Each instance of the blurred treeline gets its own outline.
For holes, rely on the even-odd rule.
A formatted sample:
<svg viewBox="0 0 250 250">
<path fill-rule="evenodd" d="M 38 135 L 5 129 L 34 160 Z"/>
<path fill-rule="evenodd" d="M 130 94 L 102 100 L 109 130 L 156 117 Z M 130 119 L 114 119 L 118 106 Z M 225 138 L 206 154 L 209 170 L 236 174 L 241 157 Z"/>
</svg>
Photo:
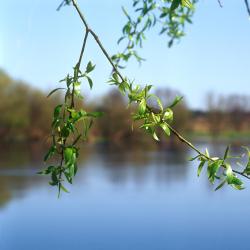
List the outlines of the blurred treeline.
<svg viewBox="0 0 250 250">
<path fill-rule="evenodd" d="M 54 94 L 53 98 L 46 98 L 46 93 L 31 87 L 27 83 L 13 79 L 3 71 L 0 71 L 0 132 L 1 142 L 34 141 L 45 141 L 50 132 L 51 117 L 55 105 L 61 102 L 62 96 Z M 185 101 L 175 107 L 174 114 L 175 112 L 174 126 L 180 131 L 185 134 L 209 135 L 228 134 L 237 134 L 247 136 L 250 132 L 250 98 L 247 96 L 231 96 L 225 97 L 209 94 L 207 97 L 207 105 L 208 111 L 191 111 L 188 107 Z M 96 110 L 105 112 L 104 116 L 97 120 L 90 135 L 90 141 L 95 142 L 99 141 L 130 145 L 141 144 L 150 146 L 154 144 L 152 138 L 138 128 L 138 124 L 134 124 L 132 129 L 131 113 L 133 112 L 133 107 L 127 108 L 127 100 L 117 91 L 113 89 L 107 94 L 96 101 L 86 102 L 80 102 L 77 104 L 85 110 L 90 111 Z M 176 91 L 168 89 L 160 89 L 155 92 L 163 101 L 164 105 L 168 105 L 176 96 L 181 94 Z M 163 137 L 159 146 L 171 145 L 176 143 L 174 136 L 167 140 Z"/>
</svg>

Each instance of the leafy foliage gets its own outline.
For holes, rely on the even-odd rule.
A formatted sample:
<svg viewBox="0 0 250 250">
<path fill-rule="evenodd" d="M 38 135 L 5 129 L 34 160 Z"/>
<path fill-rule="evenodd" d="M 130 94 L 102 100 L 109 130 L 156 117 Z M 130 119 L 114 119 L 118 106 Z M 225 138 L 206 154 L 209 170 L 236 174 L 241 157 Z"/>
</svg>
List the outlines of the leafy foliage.
<svg viewBox="0 0 250 250">
<path fill-rule="evenodd" d="M 140 127 L 157 141 L 159 141 L 158 130 L 162 130 L 167 137 L 172 133 L 176 135 L 180 140 L 199 154 L 191 160 L 198 159 L 199 163 L 198 172 L 198 177 L 204 166 L 207 166 L 207 173 L 209 181 L 213 184 L 217 179 L 222 181 L 216 189 L 217 190 L 226 183 L 236 189 L 239 190 L 243 189 L 243 182 L 235 175 L 237 173 L 245 177 L 250 178 L 250 153 L 247 148 L 248 158 L 248 162 L 243 172 L 232 170 L 229 160 L 229 146 L 226 150 L 223 158 L 214 157 L 210 157 L 208 151 L 204 154 L 196 148 L 188 141 L 184 138 L 171 126 L 174 116 L 172 108 L 180 102 L 183 97 L 177 97 L 170 106 L 165 107 L 157 96 L 150 93 L 152 85 L 147 85 L 143 87 L 136 85 L 128 79 L 123 77 L 117 68 L 122 68 L 119 61 L 128 61 L 132 55 L 141 63 L 142 59 L 134 49 L 137 45 L 142 46 L 142 41 L 145 37 L 144 32 L 154 26 L 159 22 L 162 24 L 161 34 L 166 33 L 170 37 L 169 46 L 171 47 L 174 41 L 180 39 L 184 34 L 184 26 L 186 22 L 191 22 L 191 18 L 193 11 L 193 4 L 197 1 L 183 0 L 164 0 L 160 1 L 152 0 L 133 0 L 133 6 L 139 15 L 134 22 L 130 16 L 123 7 L 123 11 L 126 16 L 128 21 L 123 28 L 123 37 L 119 38 L 119 42 L 125 39 L 129 40 L 124 52 L 110 57 L 97 36 L 89 27 L 75 0 L 64 0 L 59 7 L 72 3 L 79 15 L 86 29 L 83 45 L 79 60 L 74 68 L 72 77 L 68 74 L 61 82 L 66 83 L 66 88 L 59 88 L 52 90 L 48 96 L 53 95 L 56 91 L 65 89 L 65 94 L 64 103 L 57 105 L 54 110 L 53 121 L 51 125 L 52 133 L 51 132 L 52 144 L 44 158 L 45 162 L 58 155 L 60 156 L 60 163 L 48 167 L 39 174 L 51 175 L 50 185 L 58 187 L 59 195 L 61 190 L 68 192 L 62 183 L 65 177 L 68 182 L 72 183 L 77 171 L 77 158 L 79 154 L 78 141 L 86 140 L 89 130 L 93 123 L 93 119 L 100 117 L 103 113 L 99 112 L 89 113 L 83 109 L 78 110 L 75 106 L 75 98 L 83 98 L 80 89 L 82 79 L 86 79 L 91 89 L 94 84 L 89 74 L 96 68 L 90 61 L 83 73 L 80 69 L 82 58 L 87 40 L 89 34 L 92 35 L 97 44 L 113 68 L 113 73 L 108 83 L 116 86 L 123 95 L 127 95 L 130 104 L 137 104 L 137 110 L 132 116 L 134 122 L 140 122 Z M 150 100 L 155 99 L 158 107 L 150 106 Z M 82 131 L 79 131 L 76 126 L 78 123 L 82 123 Z M 156 17 L 155 10 L 160 11 L 160 15 Z"/>
<path fill-rule="evenodd" d="M 127 18 L 127 21 L 122 30 L 123 35 L 119 38 L 118 43 L 125 42 L 126 46 L 122 53 L 115 54 L 112 58 L 116 63 L 118 67 L 122 68 L 125 66 L 121 66 L 122 61 L 126 63 L 129 59 L 133 57 L 140 63 L 144 60 L 138 53 L 136 50 L 137 47 L 142 47 L 143 42 L 146 38 L 146 31 L 147 31 L 156 26 L 160 26 L 160 35 L 166 35 L 168 38 L 168 46 L 171 48 L 175 41 L 180 40 L 185 34 L 184 30 L 187 23 L 192 23 L 191 19 L 194 13 L 194 7 L 197 0 L 133 0 L 133 6 L 135 14 L 135 17 L 129 14 L 124 7 L 122 9 L 124 14 Z"/>
<path fill-rule="evenodd" d="M 92 89 L 93 82 L 89 74 L 94 70 L 95 66 L 89 61 L 84 72 L 81 71 L 79 63 L 78 62 L 74 68 L 73 76 L 68 75 L 60 81 L 66 83 L 66 88 L 57 88 L 50 92 L 48 97 L 54 94 L 58 90 L 65 90 L 64 103 L 58 105 L 54 108 L 53 119 L 51 126 L 52 131 L 51 135 L 52 139 L 52 144 L 44 158 L 45 163 L 58 155 L 61 157 L 60 164 L 50 166 L 44 170 L 40 172 L 40 174 L 47 175 L 51 175 L 50 185 L 57 186 L 59 190 L 59 195 L 61 190 L 66 191 L 68 190 L 62 185 L 63 177 L 65 177 L 68 182 L 72 184 L 73 178 L 76 174 L 77 170 L 77 161 L 79 149 L 76 145 L 78 141 L 83 141 L 87 139 L 88 132 L 92 125 L 94 119 L 101 116 L 103 112 L 88 112 L 82 109 L 77 110 L 75 106 L 75 98 L 83 99 L 80 91 L 81 81 L 84 78 Z M 77 130 L 77 126 L 80 122 L 82 125 L 82 131 Z"/>
<path fill-rule="evenodd" d="M 195 157 L 191 159 L 191 161 L 196 160 L 200 161 L 197 173 L 199 177 L 204 166 L 207 166 L 207 174 L 209 181 L 213 184 L 214 184 L 216 180 L 220 181 L 219 185 L 215 189 L 216 191 L 224 186 L 226 183 L 231 186 L 235 189 L 240 190 L 244 189 L 243 182 L 237 177 L 236 173 L 241 174 L 243 173 L 247 175 L 247 177 L 250 176 L 249 168 L 250 164 L 249 165 L 250 159 L 250 152 L 248 148 L 245 148 L 247 152 L 247 158 L 248 158 L 246 166 L 244 168 L 243 172 L 234 171 L 231 166 L 230 160 L 233 158 L 240 159 L 244 160 L 243 159 L 245 155 L 244 154 L 239 156 L 233 157 L 229 155 L 230 148 L 228 146 L 225 151 L 223 158 L 214 157 L 210 157 L 208 151 L 206 150 L 204 154 L 200 152 L 198 152 L 199 154 Z"/>
<path fill-rule="evenodd" d="M 114 73 L 111 78 L 109 82 L 117 86 L 120 91 L 124 94 L 126 93 L 128 97 L 130 106 L 133 103 L 135 103 L 138 105 L 137 112 L 132 115 L 134 121 L 141 121 L 142 125 L 139 127 L 144 130 L 152 136 L 155 140 L 159 141 L 159 138 L 157 134 L 157 129 L 159 128 L 163 130 L 166 136 L 170 136 L 170 130 L 167 124 L 173 122 L 173 112 L 171 108 L 178 104 L 178 103 L 183 98 L 177 97 L 171 105 L 167 107 L 163 107 L 162 102 L 156 95 L 150 94 L 150 90 L 152 87 L 152 85 L 146 85 L 143 89 L 139 85 L 133 86 L 132 82 L 126 79 L 122 82 L 116 72 Z M 158 106 L 157 108 L 153 108 L 149 106 L 149 100 L 153 98 L 156 99 Z"/>
</svg>

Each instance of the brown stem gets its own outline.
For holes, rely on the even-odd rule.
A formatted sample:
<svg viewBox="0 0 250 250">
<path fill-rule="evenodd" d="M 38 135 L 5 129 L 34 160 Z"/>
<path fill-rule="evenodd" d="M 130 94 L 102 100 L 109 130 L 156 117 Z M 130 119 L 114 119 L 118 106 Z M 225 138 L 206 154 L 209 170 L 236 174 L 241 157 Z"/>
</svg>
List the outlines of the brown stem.
<svg viewBox="0 0 250 250">
<path fill-rule="evenodd" d="M 75 76 L 73 77 L 78 78 L 79 73 L 80 69 L 81 63 L 85 49 L 87 42 L 87 40 L 89 32 L 86 28 L 86 32 L 85 34 L 83 43 L 79 58 L 79 59 L 75 67 Z M 74 98 L 75 94 L 74 95 L 75 89 L 75 82 L 73 82 L 72 94 L 71 103 L 71 109 L 75 106 L 74 102 Z M 73 80 L 76 81 L 76 79 Z"/>
<path fill-rule="evenodd" d="M 91 31 L 90 27 L 87 22 L 83 14 L 80 10 L 77 4 L 76 0 L 72 0 L 73 5 L 77 11 L 86 29 L 86 31 L 90 33 L 93 37 L 98 45 L 109 62 L 113 68 L 114 71 L 118 74 L 122 81 L 124 81 L 124 79 L 122 75 L 119 71 L 117 67 L 116 67 L 108 53 L 105 49 L 98 37 L 96 33 L 92 30 Z"/>
</svg>

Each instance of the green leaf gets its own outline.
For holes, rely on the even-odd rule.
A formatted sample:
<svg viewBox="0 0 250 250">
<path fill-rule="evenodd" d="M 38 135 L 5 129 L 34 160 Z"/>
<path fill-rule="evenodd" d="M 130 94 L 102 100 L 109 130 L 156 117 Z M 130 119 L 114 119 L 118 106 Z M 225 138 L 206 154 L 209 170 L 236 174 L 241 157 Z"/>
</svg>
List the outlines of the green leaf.
<svg viewBox="0 0 250 250">
<path fill-rule="evenodd" d="M 87 64 L 86 71 L 86 73 L 89 73 L 93 71 L 95 67 L 95 65 L 93 65 L 91 61 Z"/>
<path fill-rule="evenodd" d="M 156 125 L 153 123 L 146 123 L 142 125 L 138 128 L 143 128 L 147 130 L 149 127 L 153 127 Z"/>
<path fill-rule="evenodd" d="M 161 121 L 160 115 L 154 114 L 152 111 L 151 113 L 152 117 L 154 121 L 156 124 L 160 122 L 160 119 Z"/>
<path fill-rule="evenodd" d="M 246 149 L 248 155 L 248 159 L 247 164 L 243 172 L 248 175 L 250 175 L 250 150 L 246 147 L 242 147 Z"/>
<path fill-rule="evenodd" d="M 231 167 L 228 163 L 226 166 L 226 177 L 227 183 L 233 187 L 233 188 L 237 190 L 241 190 L 244 189 L 243 184 L 243 182 L 238 178 L 236 176 L 233 172 Z"/>
<path fill-rule="evenodd" d="M 177 96 L 176 97 L 172 103 L 172 104 L 168 106 L 168 108 L 172 108 L 178 104 L 183 98 L 184 97 Z"/>
<path fill-rule="evenodd" d="M 227 181 L 225 180 L 223 181 L 216 187 L 215 191 L 216 191 L 223 187 L 224 185 Z"/>
<path fill-rule="evenodd" d="M 183 6 L 188 8 L 192 8 L 193 7 L 191 2 L 189 1 L 191 0 L 181 0 L 182 7 Z"/>
<path fill-rule="evenodd" d="M 56 167 L 54 166 L 49 166 L 49 167 L 39 172 L 37 172 L 37 174 L 42 175 L 47 175 L 52 173 Z"/>
<path fill-rule="evenodd" d="M 69 129 L 65 126 L 64 126 L 61 131 L 62 137 L 67 138 L 68 137 L 70 133 Z"/>
<path fill-rule="evenodd" d="M 113 80 L 117 83 L 119 84 L 119 77 L 117 73 L 115 71 L 112 76 Z"/>
<path fill-rule="evenodd" d="M 45 162 L 53 156 L 56 150 L 56 146 L 54 145 L 52 146 L 51 146 L 44 158 L 44 160 Z"/>
<path fill-rule="evenodd" d="M 173 11 L 177 8 L 178 8 L 179 4 L 180 6 L 181 0 L 173 0 L 171 5 L 170 10 Z"/>
<path fill-rule="evenodd" d="M 72 178 L 68 172 L 64 171 L 64 174 L 67 180 L 71 185 L 72 183 Z"/>
<path fill-rule="evenodd" d="M 53 171 L 51 177 L 52 183 L 56 184 L 57 186 L 59 179 L 58 181 L 57 171 Z"/>
<path fill-rule="evenodd" d="M 126 82 L 121 82 L 123 83 L 120 83 L 118 87 L 121 93 L 124 95 L 126 92 L 127 85 Z"/>
<path fill-rule="evenodd" d="M 231 185 L 234 189 L 239 190 L 241 190 L 246 189 L 241 185 L 237 185 L 233 184 Z"/>
<path fill-rule="evenodd" d="M 241 185 L 244 183 L 232 173 L 233 174 L 227 174 L 227 178 L 228 184 Z"/>
<path fill-rule="evenodd" d="M 47 95 L 47 99 L 49 97 L 56 92 L 56 91 L 66 89 L 64 88 L 57 88 L 53 90 Z"/>
<path fill-rule="evenodd" d="M 208 176 L 208 180 L 209 179 L 211 183 L 214 183 L 215 178 L 216 174 L 219 169 L 221 165 L 221 161 L 216 161 L 214 162 L 210 162 L 208 165 L 207 172 Z"/>
<path fill-rule="evenodd" d="M 60 187 L 64 192 L 69 193 L 69 192 L 60 182 Z"/>
<path fill-rule="evenodd" d="M 167 108 L 164 113 L 163 116 L 163 120 L 173 121 L 171 120 L 173 120 L 173 111 L 169 108 Z"/>
<path fill-rule="evenodd" d="M 250 164 L 248 164 L 244 170 L 243 172 L 248 175 L 250 175 Z"/>
<path fill-rule="evenodd" d="M 206 147 L 205 154 L 207 157 L 211 157 L 209 155 L 209 152 L 207 148 Z"/>
<path fill-rule="evenodd" d="M 167 136 L 170 136 L 170 130 L 166 123 L 161 123 L 160 126 L 163 130 Z"/>
<path fill-rule="evenodd" d="M 227 159 L 230 147 L 231 146 L 227 146 L 225 153 L 224 152 L 223 162 Z"/>
<path fill-rule="evenodd" d="M 129 20 L 130 22 L 131 20 L 131 18 L 125 8 L 122 6 L 122 10 L 125 15 Z"/>
<path fill-rule="evenodd" d="M 156 141 L 160 141 L 156 133 L 157 132 L 153 132 L 152 137 L 153 135 L 153 137 Z"/>
<path fill-rule="evenodd" d="M 198 178 L 199 177 L 204 166 L 205 165 L 205 161 L 201 161 L 198 168 L 197 173 Z"/>
<path fill-rule="evenodd" d="M 96 111 L 95 112 L 91 112 L 87 113 L 87 116 L 91 117 L 98 118 L 102 116 L 103 116 L 104 112 Z"/>
<path fill-rule="evenodd" d="M 70 164 L 72 164 L 74 152 L 74 149 L 70 147 L 67 147 L 64 151 L 64 158 L 67 165 Z"/>
<path fill-rule="evenodd" d="M 162 113 L 163 109 L 163 106 L 161 101 L 160 98 L 159 99 L 156 95 L 156 100 L 161 111 Z"/>
<path fill-rule="evenodd" d="M 93 83 L 92 79 L 88 76 L 86 76 L 87 79 L 91 90 L 93 87 Z"/>
<path fill-rule="evenodd" d="M 69 173 L 71 177 L 74 177 L 75 175 L 75 169 L 74 164 L 71 164 L 69 167 Z"/>
<path fill-rule="evenodd" d="M 146 100 L 144 99 L 142 99 L 139 105 L 139 110 L 138 111 L 140 115 L 143 115 L 145 113 L 146 109 Z"/>
<path fill-rule="evenodd" d="M 201 156 L 199 155 L 196 156 L 188 159 L 190 160 L 188 161 L 193 161 L 197 159 L 197 158 Z"/>
<path fill-rule="evenodd" d="M 78 170 L 78 168 L 77 164 L 74 164 L 74 176 L 75 176 Z"/>
<path fill-rule="evenodd" d="M 54 110 L 54 119 L 58 118 L 61 112 L 62 106 L 64 105 L 61 104 L 59 105 L 57 105 Z"/>
</svg>

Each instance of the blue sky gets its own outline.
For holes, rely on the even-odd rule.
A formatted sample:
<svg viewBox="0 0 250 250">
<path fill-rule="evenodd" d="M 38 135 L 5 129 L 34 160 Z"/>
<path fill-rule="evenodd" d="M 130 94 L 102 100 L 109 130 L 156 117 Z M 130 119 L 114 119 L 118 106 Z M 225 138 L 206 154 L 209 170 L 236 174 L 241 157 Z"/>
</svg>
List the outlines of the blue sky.
<svg viewBox="0 0 250 250">
<path fill-rule="evenodd" d="M 168 87 L 179 90 L 185 97 L 191 108 L 205 108 L 205 94 L 211 91 L 218 94 L 250 94 L 250 23 L 243 1 L 225 0 L 223 9 L 219 7 L 216 0 L 203 0 L 198 4 L 193 25 L 189 25 L 186 30 L 187 36 L 183 38 L 181 42 L 170 49 L 167 48 L 167 41 L 165 37 L 159 37 L 156 30 L 150 32 L 140 54 L 148 60 L 140 66 L 132 61 L 124 72 L 130 79 L 134 79 L 141 84 L 152 84 L 158 87 Z M 60 12 L 55 11 L 60 0 L 24 0 L 22 1 L 5 1 L 1 2 L 0 17 L 0 67 L 7 71 L 13 77 L 27 81 L 31 84 L 46 91 L 59 86 L 58 80 L 62 79 L 71 69 L 77 60 L 83 37 L 82 25 L 76 13 L 72 7 L 63 8 Z M 129 7 L 132 1 L 118 0 L 77 0 L 87 18 L 89 23 L 99 36 L 107 50 L 112 54 L 118 50 L 116 42 L 120 35 L 125 19 L 121 11 L 121 5 Z M 85 65 L 91 59 L 97 66 L 93 75 L 94 83 L 93 94 L 88 90 L 87 85 L 83 88 L 87 95 L 98 96 L 108 91 L 110 87 L 106 82 L 110 73 L 110 67 L 94 42 L 90 40 L 84 60 Z"/>
</svg>

